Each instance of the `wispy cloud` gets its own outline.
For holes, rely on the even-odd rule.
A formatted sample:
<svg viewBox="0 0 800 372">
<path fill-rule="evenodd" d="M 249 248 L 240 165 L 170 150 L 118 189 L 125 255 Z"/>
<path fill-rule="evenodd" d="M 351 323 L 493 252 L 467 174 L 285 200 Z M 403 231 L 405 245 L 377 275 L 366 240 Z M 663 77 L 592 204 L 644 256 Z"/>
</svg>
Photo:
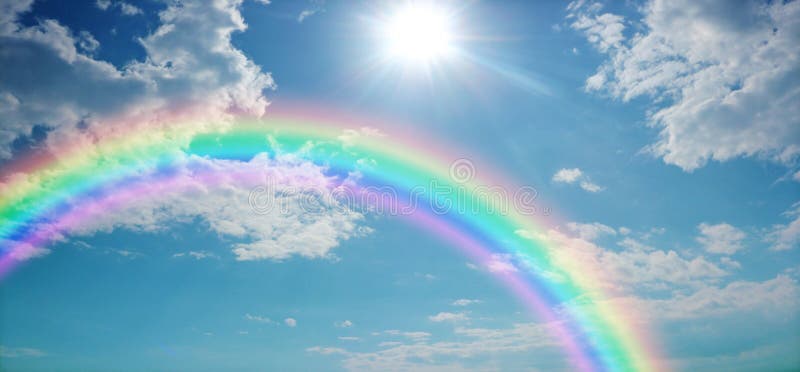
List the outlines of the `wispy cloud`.
<svg viewBox="0 0 800 372">
<path fill-rule="evenodd" d="M 190 257 L 196 259 L 194 260 L 199 260 L 211 258 L 219 258 L 218 256 L 210 252 L 206 251 L 189 251 L 187 252 L 182 252 L 173 254 L 174 259 L 175 258 Z"/>
<path fill-rule="evenodd" d="M 785 251 L 796 247 L 800 245 L 800 201 L 792 205 L 791 209 L 783 213 L 784 216 L 792 219 L 788 224 L 777 224 L 768 229 L 768 232 L 764 238 L 767 242 L 771 243 L 770 249 L 776 251 Z"/>
<path fill-rule="evenodd" d="M 0 345 L 0 358 L 36 358 L 43 357 L 47 355 L 44 351 L 35 348 L 21 347 L 8 347 Z"/>
<path fill-rule="evenodd" d="M 266 324 L 270 324 L 274 325 L 278 323 L 270 319 L 270 318 L 257 315 L 254 315 L 247 313 L 244 315 L 244 319 L 255 322 L 260 323 Z"/>
<path fill-rule="evenodd" d="M 465 299 L 461 298 L 463 299 L 458 299 L 453 302 L 452 305 L 454 306 L 458 306 L 462 307 L 469 306 L 469 305 L 481 303 L 481 301 L 476 299 Z"/>
<path fill-rule="evenodd" d="M 325 0 L 311 0 L 309 6 L 300 12 L 297 18 L 297 22 L 302 23 L 308 18 L 314 15 L 325 11 Z"/>
<path fill-rule="evenodd" d="M 491 367 L 483 364 L 475 357 L 492 355 L 522 353 L 529 355 L 531 351 L 552 352 L 558 344 L 551 338 L 548 325 L 533 323 L 516 324 L 510 328 L 466 328 L 458 327 L 453 330 L 455 340 L 441 341 L 431 341 L 427 339 L 433 335 L 427 334 L 424 339 L 411 339 L 404 341 L 383 341 L 378 346 L 382 349 L 372 352 L 358 352 L 336 347 L 315 346 L 305 349 L 309 352 L 327 355 L 339 355 L 343 357 L 342 366 L 350 370 L 485 370 Z M 561 370 L 568 366 L 552 367 Z M 520 367 L 513 367 L 512 370 L 516 370 Z M 411 333 L 396 331 L 396 333 Z M 467 364 L 462 363 L 469 360 Z"/>
<path fill-rule="evenodd" d="M 353 326 L 355 324 L 349 320 L 344 320 L 342 321 L 338 321 L 334 322 L 334 326 L 338 328 L 349 328 Z"/>
</svg>

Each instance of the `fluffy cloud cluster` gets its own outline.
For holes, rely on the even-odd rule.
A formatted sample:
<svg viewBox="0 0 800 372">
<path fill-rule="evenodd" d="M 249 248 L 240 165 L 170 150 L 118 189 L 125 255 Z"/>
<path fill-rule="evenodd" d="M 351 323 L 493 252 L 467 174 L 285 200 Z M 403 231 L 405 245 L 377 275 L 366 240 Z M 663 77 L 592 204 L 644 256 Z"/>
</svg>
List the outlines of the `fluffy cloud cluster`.
<svg viewBox="0 0 800 372">
<path fill-rule="evenodd" d="M 748 281 L 735 281 L 723 286 L 706 286 L 688 295 L 680 294 L 671 299 L 649 300 L 644 303 L 648 309 L 646 313 L 657 319 L 683 319 L 711 317 L 715 317 L 736 312 L 759 312 L 772 316 L 796 316 L 796 312 L 800 309 L 800 288 L 796 280 L 786 275 L 780 275 L 762 282 Z"/>
<path fill-rule="evenodd" d="M 659 140 L 650 147 L 652 153 L 688 171 L 701 167 L 710 160 L 724 161 L 740 156 L 764 156 L 786 164 L 795 161 L 800 151 L 800 94 L 797 88 L 800 80 L 800 2 L 765 2 L 744 0 L 733 3 L 714 0 L 650 0 L 640 7 L 643 16 L 637 20 L 626 20 L 623 16 L 603 12 L 602 5 L 581 0 L 570 4 L 567 9 L 572 28 L 583 33 L 591 44 L 608 58 L 586 82 L 586 90 L 604 92 L 625 101 L 642 96 L 653 97 L 657 105 L 650 115 L 651 124 L 661 129 Z"/>
<path fill-rule="evenodd" d="M 45 19 L 30 28 L 18 22 L 19 16 L 31 9 L 32 0 L 23 1 L 1 0 L 0 5 L 0 39 L 0 67 L 5 71 L 15 71 L 0 78 L 0 112 L 0 157 L 12 156 L 10 145 L 17 137 L 30 135 L 35 125 L 43 125 L 56 131 L 49 137 L 64 138 L 79 132 L 113 125 L 116 121 L 106 121 L 93 126 L 94 120 L 136 112 L 156 113 L 160 111 L 199 107 L 207 118 L 223 117 L 230 112 L 244 112 L 255 115 L 262 115 L 268 103 L 262 91 L 275 87 L 272 78 L 231 44 L 231 34 L 247 28 L 239 11 L 241 0 L 202 2 L 169 1 L 166 8 L 159 14 L 160 24 L 151 34 L 142 36 L 138 41 L 146 50 L 146 58 L 119 68 L 110 63 L 92 58 L 92 52 L 102 46 L 85 30 L 78 33 L 51 19 Z M 99 1 L 99 8 L 115 6 L 128 13 L 136 11 L 123 2 Z"/>
<path fill-rule="evenodd" d="M 169 184 L 158 186 L 145 177 L 140 183 L 151 185 L 146 196 L 124 201 L 124 208 L 116 210 L 98 207 L 98 214 L 103 213 L 103 219 L 92 218 L 86 224 L 58 227 L 73 235 L 92 235 L 99 231 L 107 232 L 119 228 L 145 232 L 159 232 L 181 223 L 202 223 L 222 238 L 231 240 L 233 252 L 239 260 L 284 259 L 294 255 L 310 258 L 330 258 L 330 251 L 342 241 L 366 232 L 358 223 L 364 216 L 338 204 L 335 199 L 322 193 L 331 190 L 335 182 L 324 174 L 324 168 L 308 163 L 269 159 L 264 155 L 247 162 L 188 157 L 184 167 L 175 171 Z M 266 180 L 272 180 L 267 189 L 270 208 L 254 208 L 252 201 L 253 190 L 260 190 Z M 209 253 L 189 252 L 196 259 L 211 257 Z M 210 185 L 201 175 L 213 172 L 214 184 Z M 93 205 L 80 204 L 77 208 L 92 209 Z M 304 193 L 312 189 L 316 194 Z M 109 198 L 120 197 L 113 193 Z"/>
<path fill-rule="evenodd" d="M 231 34 L 247 29 L 239 10 L 242 0 L 187 2 L 166 0 L 166 7 L 157 15 L 160 23 L 152 32 L 137 39 L 147 54 L 145 58 L 119 67 L 95 58 L 93 52 L 102 47 L 89 32 L 69 29 L 56 20 L 44 19 L 29 27 L 18 22 L 20 16 L 31 10 L 33 0 L 19 1 L 0 0 L 0 70 L 15 72 L 0 76 L 0 159 L 13 155 L 12 143 L 21 137 L 30 136 L 37 126 L 49 128 L 42 151 L 59 148 L 64 144 L 81 143 L 87 156 L 103 156 L 96 144 L 122 130 L 141 128 L 138 133 L 149 137 L 143 142 L 164 143 L 168 137 L 178 157 L 192 133 L 218 128 L 236 114 L 263 115 L 268 104 L 263 92 L 274 87 L 273 79 L 231 43 Z M 238 260 L 283 259 L 295 255 L 311 258 L 330 257 L 330 251 L 343 240 L 364 232 L 357 225 L 362 215 L 337 206 L 330 200 L 322 203 L 319 210 L 311 213 L 298 207 L 302 195 L 273 190 L 278 203 L 289 208 L 256 214 L 247 201 L 257 181 L 236 179 L 229 175 L 246 173 L 274 177 L 279 187 L 309 187 L 315 190 L 328 190 L 331 180 L 324 175 L 325 170 L 306 162 L 295 161 L 286 162 L 257 158 L 249 162 L 186 159 L 185 168 L 176 169 L 173 182 L 182 186 L 180 190 L 163 189 L 151 190 L 150 197 L 136 198 L 123 209 L 110 212 L 88 224 L 66 227 L 54 237 L 61 240 L 65 234 L 84 235 L 121 228 L 139 231 L 161 231 L 177 223 L 202 223 L 230 243 Z M 13 174 L 0 182 L 0 188 L 6 197 L 39 181 L 27 174 Z M 95 3 L 99 11 L 119 11 L 126 15 L 141 15 L 143 10 L 120 0 L 100 0 Z M 38 257 L 50 252 L 45 248 L 31 246 L 15 251 L 17 261 Z M 216 171 L 220 180 L 212 187 L 196 177 L 190 163 L 207 171 Z M 218 257 L 212 252 L 185 252 L 175 256 L 199 259 Z M 169 137 L 158 129 L 174 123 L 187 123 Z"/>
<path fill-rule="evenodd" d="M 518 231 L 517 234 L 524 238 L 547 241 L 546 247 L 552 247 L 549 252 L 558 267 L 579 267 L 583 270 L 592 271 L 586 273 L 594 281 L 591 285 L 598 285 L 607 289 L 611 293 L 632 293 L 641 290 L 660 290 L 672 287 L 696 287 L 708 282 L 715 282 L 729 274 L 724 268 L 702 256 L 687 257 L 672 250 L 659 250 L 631 238 L 625 238 L 619 242 L 620 250 L 609 250 L 581 237 L 572 236 L 556 230 L 550 230 L 545 233 L 535 234 L 525 231 Z M 526 265 L 525 259 L 522 257 L 514 263 L 518 265 Z M 545 275 L 552 275 L 555 280 L 561 280 L 557 273 L 541 273 Z M 581 230 L 577 229 L 577 234 L 581 234 Z"/>
<path fill-rule="evenodd" d="M 461 312 L 457 313 L 449 312 L 440 312 L 436 314 L 429 316 L 428 319 L 433 322 L 457 322 L 470 320 L 466 313 Z"/>
<path fill-rule="evenodd" d="M 589 177 L 584 174 L 579 168 L 564 168 L 557 171 L 552 177 L 552 181 L 558 183 L 573 184 L 577 182 L 581 188 L 588 192 L 595 193 L 604 190 L 605 188 L 592 182 Z"/>
<path fill-rule="evenodd" d="M 119 8 L 120 12 L 124 15 L 131 16 L 144 14 L 143 13 L 142 9 L 126 2 L 122 1 L 117 2 L 113 2 L 110 0 L 96 0 L 95 4 L 97 8 L 105 11 L 111 9 L 113 5 L 113 7 Z"/>
<path fill-rule="evenodd" d="M 742 241 L 746 236 L 744 232 L 726 223 L 711 225 L 703 223 L 698 226 L 701 234 L 697 239 L 704 247 L 708 252 L 719 254 L 725 254 L 729 255 L 735 253 L 743 248 Z"/>
</svg>

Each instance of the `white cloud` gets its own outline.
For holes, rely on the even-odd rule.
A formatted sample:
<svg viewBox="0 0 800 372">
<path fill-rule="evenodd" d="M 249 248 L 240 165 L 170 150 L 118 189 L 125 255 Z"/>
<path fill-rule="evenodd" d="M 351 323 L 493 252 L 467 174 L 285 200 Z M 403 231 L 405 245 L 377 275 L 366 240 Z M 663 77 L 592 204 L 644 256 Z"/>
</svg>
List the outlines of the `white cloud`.
<svg viewBox="0 0 800 372">
<path fill-rule="evenodd" d="M 651 125 L 661 129 L 659 139 L 647 149 L 667 162 L 689 171 L 703 166 L 710 160 L 724 161 L 741 156 L 764 156 L 789 165 L 800 153 L 800 106 L 792 103 L 800 101 L 800 93 L 796 88 L 800 80 L 800 16 L 800 2 L 767 2 L 745 1 L 733 6 L 724 1 L 652 0 L 641 6 L 642 18 L 633 22 L 636 26 L 628 35 L 624 35 L 626 21 L 620 16 L 601 12 L 597 3 L 574 2 L 567 8 L 573 28 L 582 32 L 593 45 L 608 58 L 586 82 L 587 90 L 604 92 L 626 101 L 642 96 L 653 97 L 655 106 L 649 117 Z"/>
<path fill-rule="evenodd" d="M 459 306 L 463 307 L 475 304 L 481 303 L 481 301 L 476 299 L 456 299 L 452 304 L 452 306 Z"/>
<path fill-rule="evenodd" d="M 171 183 L 152 182 L 147 175 L 143 175 L 137 186 L 149 190 L 141 194 L 150 196 L 132 198 L 124 193 L 111 194 L 90 203 L 75 201 L 77 210 L 102 212 L 105 218 L 92 220 L 76 226 L 44 225 L 36 229 L 52 229 L 71 236 L 89 236 L 99 232 L 109 232 L 119 228 L 142 232 L 159 232 L 184 223 L 194 223 L 199 220 L 223 238 L 235 238 L 232 250 L 238 260 L 285 259 L 295 255 L 310 258 L 333 258 L 331 250 L 339 245 L 340 241 L 359 236 L 367 232 L 358 225 L 364 215 L 349 210 L 327 194 L 337 182 L 324 174 L 324 168 L 305 162 L 294 160 L 270 159 L 265 156 L 258 156 L 248 162 L 209 159 L 186 155 L 184 164 L 178 159 Z M 263 213 L 255 213 L 249 201 L 253 189 L 263 185 L 265 179 L 274 180 L 274 187 L 263 196 L 271 199 L 275 207 Z M 306 194 L 296 191 L 312 189 L 321 193 L 317 210 L 309 211 L 305 208 Z M 203 169 L 214 174 L 216 185 L 208 186 L 196 169 Z M 120 209 L 108 209 L 102 206 L 120 199 L 124 200 Z M 196 259 L 212 257 L 208 252 L 186 253 Z"/>
<path fill-rule="evenodd" d="M 334 347 L 326 347 L 314 346 L 316 347 L 311 347 L 306 349 L 307 352 L 311 352 L 316 353 L 323 355 L 346 354 L 348 353 L 346 349 Z"/>
<path fill-rule="evenodd" d="M 353 326 L 355 324 L 349 320 L 344 320 L 342 321 L 338 321 L 334 322 L 334 326 L 338 328 L 349 328 Z"/>
<path fill-rule="evenodd" d="M 24 261 L 36 258 L 40 258 L 45 256 L 51 253 L 50 249 L 39 247 L 33 246 L 27 243 L 25 243 L 10 251 L 9 256 L 10 257 L 17 261 Z"/>
<path fill-rule="evenodd" d="M 149 113 L 155 116 L 164 115 L 161 111 L 177 108 L 196 110 L 196 116 L 208 117 L 211 122 L 227 117 L 231 111 L 262 115 L 268 103 L 262 92 L 274 87 L 273 79 L 231 44 L 231 33 L 245 30 L 246 26 L 239 11 L 241 0 L 211 2 L 171 2 L 159 15 L 160 25 L 153 32 L 138 39 L 146 52 L 145 60 L 134 61 L 120 68 L 87 55 L 100 45 L 86 33 L 75 33 L 55 20 L 43 19 L 36 25 L 27 27 L 17 23 L 18 15 L 31 9 L 29 0 L 5 4 L 0 19 L 0 46 L 4 51 L 0 56 L 0 67 L 6 71 L 26 70 L 31 74 L 6 76 L 0 83 L 0 90 L 4 97 L 13 97 L 18 104 L 4 109 L 0 122 L 0 158 L 10 157 L 10 145 L 18 136 L 30 134 L 34 125 L 41 124 L 54 129 L 45 142 L 51 146 L 56 142 L 101 136 L 115 125 L 131 125 L 124 120 L 109 121 L 103 118 Z M 100 1 L 97 7 L 112 6 L 116 4 Z M 93 142 L 86 140 L 87 147 Z"/>
<path fill-rule="evenodd" d="M 296 327 L 297 323 L 297 321 L 293 318 L 286 318 L 285 317 L 284 322 L 288 327 Z"/>
<path fill-rule="evenodd" d="M 95 4 L 97 8 L 101 9 L 102 10 L 107 10 L 112 4 L 110 0 L 96 0 Z"/>
<path fill-rule="evenodd" d="M 125 2 L 119 2 L 118 5 L 122 14 L 130 16 L 135 15 L 139 15 L 143 14 L 143 10 L 135 6 Z"/>
<path fill-rule="evenodd" d="M 566 225 L 568 229 L 574 233 L 580 238 L 585 240 L 592 241 L 603 235 L 616 235 L 616 231 L 612 228 L 599 222 L 589 223 L 583 223 L 571 222 Z"/>
<path fill-rule="evenodd" d="M 0 358 L 35 358 L 42 357 L 47 355 L 44 351 L 35 348 L 19 347 L 7 347 L 0 344 Z"/>
<path fill-rule="evenodd" d="M 387 330 L 382 333 L 394 336 L 401 336 L 411 340 L 420 341 L 431 337 L 430 333 L 422 331 L 402 331 L 393 329 L 391 330 Z"/>
<path fill-rule="evenodd" d="M 547 242 L 542 246 L 547 247 L 556 267 L 579 267 L 586 272 L 587 276 L 596 281 L 592 284 L 616 292 L 630 293 L 639 290 L 665 289 L 671 287 L 696 287 L 706 283 L 715 282 L 730 274 L 703 256 L 685 257 L 672 250 L 659 250 L 626 236 L 619 244 L 626 249 L 621 251 L 605 249 L 589 241 L 569 236 L 556 230 L 550 230 L 543 234 L 529 236 L 529 238 Z M 562 280 L 557 273 L 548 273 L 556 280 Z M 524 257 L 519 260 L 524 263 Z"/>
<path fill-rule="evenodd" d="M 608 13 L 598 15 L 589 13 L 590 14 L 582 14 L 578 15 L 571 25 L 572 29 L 583 31 L 589 41 L 601 51 L 605 52 L 614 47 L 619 47 L 624 40 L 623 33 L 624 28 L 623 17 Z"/>
<path fill-rule="evenodd" d="M 726 223 L 722 223 L 714 225 L 710 225 L 706 223 L 701 223 L 698 227 L 702 235 L 696 239 L 704 246 L 705 250 L 711 253 L 731 255 L 744 248 L 741 241 L 747 236 L 744 232 Z"/>
<path fill-rule="evenodd" d="M 343 341 L 359 341 L 360 339 L 359 337 L 351 336 L 340 336 L 336 338 Z"/>
<path fill-rule="evenodd" d="M 594 193 L 599 192 L 604 190 L 604 187 L 598 185 L 592 182 L 588 181 L 581 181 L 580 186 L 580 187 L 586 191 Z"/>
<path fill-rule="evenodd" d="M 511 273 L 519 271 L 519 270 L 512 261 L 512 256 L 507 254 L 493 254 L 490 260 L 486 264 L 486 268 L 489 272 L 498 273 Z"/>
<path fill-rule="evenodd" d="M 186 252 L 182 252 L 173 254 L 173 258 L 190 257 L 199 260 L 209 258 L 219 258 L 214 254 L 207 251 L 190 251 Z"/>
<path fill-rule="evenodd" d="M 108 252 L 111 252 L 128 259 L 134 259 L 145 256 L 142 253 L 123 249 L 113 249 L 113 248 L 108 250 Z"/>
<path fill-rule="evenodd" d="M 593 183 L 585 173 L 578 168 L 562 168 L 555 173 L 552 178 L 552 182 L 561 183 L 572 184 L 579 181 L 579 185 L 583 190 L 594 193 L 604 190 L 604 187 Z"/>
<path fill-rule="evenodd" d="M 307 351 L 326 355 L 339 355 L 343 357 L 342 366 L 349 370 L 388 370 L 392 371 L 403 370 L 428 371 L 453 370 L 494 370 L 500 368 L 491 362 L 483 364 L 481 356 L 495 356 L 503 354 L 519 354 L 524 353 L 529 356 L 532 351 L 539 351 L 543 353 L 553 353 L 558 345 L 551 337 L 548 325 L 533 323 L 520 323 L 508 328 L 489 329 L 485 328 L 466 328 L 458 327 L 454 329 L 454 334 L 457 338 L 453 341 L 433 341 L 422 339 L 417 339 L 406 342 L 393 341 L 381 342 L 378 350 L 370 352 L 356 352 L 341 348 L 315 346 L 307 349 Z M 565 369 L 566 365 L 551 366 L 551 369 Z M 516 370 L 522 367 L 515 365 L 505 369 Z"/>
<path fill-rule="evenodd" d="M 583 175 L 582 171 L 578 168 L 572 168 L 570 169 L 564 168 L 559 170 L 553 175 L 552 180 L 555 182 L 566 183 L 570 184 L 575 182 Z"/>
<path fill-rule="evenodd" d="M 435 280 L 438 278 L 434 275 L 429 273 L 423 273 L 415 272 L 413 277 L 420 278 L 427 280 Z"/>
<path fill-rule="evenodd" d="M 303 9 L 297 18 L 297 22 L 301 23 L 307 19 L 307 18 L 312 16 L 318 13 L 324 12 L 325 0 L 312 0 L 309 8 Z"/>
<path fill-rule="evenodd" d="M 793 220 L 787 224 L 780 224 L 772 227 L 765 237 L 766 241 L 771 243 L 770 250 L 782 251 L 791 249 L 800 245 L 800 201 L 792 205 L 793 208 L 783 213 L 786 217 L 793 218 Z"/>
<path fill-rule="evenodd" d="M 252 315 L 248 313 L 244 315 L 244 319 L 251 321 L 259 323 L 270 324 L 276 324 L 278 323 L 274 321 L 269 318 L 257 315 Z"/>
<path fill-rule="evenodd" d="M 648 314 L 655 319 L 693 319 L 717 317 L 725 314 L 751 312 L 755 311 L 775 317 L 782 315 L 796 316 L 797 312 L 800 308 L 800 289 L 796 280 L 782 274 L 762 282 L 750 281 L 735 281 L 723 286 L 705 286 L 688 295 L 679 294 L 668 299 L 637 300 L 640 306 L 645 306 L 647 310 L 641 314 Z"/>
<path fill-rule="evenodd" d="M 83 52 L 90 54 L 98 49 L 100 46 L 99 42 L 94 38 L 92 34 L 87 31 L 81 31 L 78 35 L 77 44 Z"/>
<path fill-rule="evenodd" d="M 470 319 L 465 313 L 461 312 L 457 313 L 447 312 L 439 312 L 438 314 L 434 315 L 428 317 L 429 320 L 435 322 L 455 322 L 466 321 Z"/>
<path fill-rule="evenodd" d="M 100 10 L 106 11 L 114 7 L 118 8 L 122 14 L 127 16 L 140 15 L 144 13 L 142 9 L 136 6 L 131 4 L 124 1 L 113 2 L 110 0 L 96 0 L 95 5 Z"/>
</svg>

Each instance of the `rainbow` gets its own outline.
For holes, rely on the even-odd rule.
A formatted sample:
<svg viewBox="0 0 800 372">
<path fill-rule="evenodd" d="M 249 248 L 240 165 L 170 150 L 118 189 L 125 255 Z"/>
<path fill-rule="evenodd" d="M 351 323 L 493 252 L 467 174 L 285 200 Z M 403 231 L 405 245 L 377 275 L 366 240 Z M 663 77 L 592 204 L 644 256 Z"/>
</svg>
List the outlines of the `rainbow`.
<svg viewBox="0 0 800 372">
<path fill-rule="evenodd" d="M 476 191 L 500 185 L 507 190 L 520 190 L 505 179 L 481 168 L 479 173 L 456 151 L 407 133 L 376 128 L 378 122 L 308 109 L 272 113 L 263 118 L 236 117 L 220 120 L 221 125 L 208 125 L 207 120 L 180 117 L 147 121 L 104 135 L 90 146 L 79 140 L 57 146 L 56 156 L 32 156 L 6 165 L 0 189 L 0 281 L 29 252 L 52 242 L 73 229 L 138 200 L 155 197 L 167 192 L 179 192 L 188 186 L 176 173 L 176 169 L 191 169 L 191 181 L 213 188 L 222 180 L 240 180 L 252 183 L 263 174 L 197 166 L 199 159 L 222 159 L 226 161 L 247 162 L 257 156 L 273 157 L 288 154 L 323 167 L 331 173 L 332 187 L 344 188 L 353 195 L 362 195 L 371 187 L 390 187 L 398 191 L 395 202 L 407 207 L 421 198 L 412 190 L 434 182 L 447 192 L 421 196 L 423 203 L 414 203 L 413 213 L 403 214 L 408 221 L 432 232 L 461 250 L 476 263 L 485 264 L 498 254 L 512 255 L 524 263 L 524 269 L 495 272 L 495 276 L 506 285 L 518 299 L 548 325 L 573 368 L 580 370 L 660 370 L 652 337 L 639 327 L 630 310 L 617 308 L 606 298 L 593 269 L 578 260 L 554 260 L 550 252 L 555 249 L 545 236 L 547 225 L 542 219 L 513 207 L 499 213 Z M 343 174 L 357 174 L 357 186 L 335 181 Z M 449 202 L 463 208 L 444 210 L 438 207 Z"/>
</svg>

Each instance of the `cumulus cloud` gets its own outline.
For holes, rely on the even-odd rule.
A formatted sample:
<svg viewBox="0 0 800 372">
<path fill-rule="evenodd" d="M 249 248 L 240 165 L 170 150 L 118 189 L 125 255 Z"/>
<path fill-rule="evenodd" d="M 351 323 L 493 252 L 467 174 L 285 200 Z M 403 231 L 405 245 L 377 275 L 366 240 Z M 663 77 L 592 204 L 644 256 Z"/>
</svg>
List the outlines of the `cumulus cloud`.
<svg viewBox="0 0 800 372">
<path fill-rule="evenodd" d="M 583 176 L 583 172 L 578 168 L 572 168 L 568 169 L 564 168 L 559 170 L 553 175 L 552 179 L 554 182 L 567 183 L 573 183 Z"/>
<path fill-rule="evenodd" d="M 608 58 L 586 82 L 586 90 L 604 92 L 626 101 L 642 96 L 653 97 L 656 105 L 649 116 L 649 124 L 660 129 L 660 137 L 647 149 L 653 154 L 688 171 L 704 166 L 709 160 L 725 161 L 740 156 L 762 156 L 788 164 L 794 161 L 800 153 L 800 106 L 793 103 L 800 101 L 800 92 L 796 88 L 800 80 L 800 2 L 776 2 L 740 1 L 733 5 L 724 1 L 652 0 L 641 6 L 642 18 L 628 21 L 621 16 L 603 12 L 599 3 L 572 2 L 567 9 L 572 28 L 584 34 L 590 43 Z M 637 25 L 626 35 L 624 31 L 627 22 Z"/>
<path fill-rule="evenodd" d="M 461 312 L 457 313 L 447 312 L 439 312 L 439 313 L 428 317 L 429 320 L 435 322 L 456 322 L 469 320 L 469 317 L 465 313 Z"/>
<path fill-rule="evenodd" d="M 226 112 L 244 112 L 255 115 L 262 115 L 268 103 L 262 91 L 275 87 L 272 78 L 231 44 L 231 33 L 245 30 L 246 26 L 239 11 L 241 0 L 211 2 L 171 2 L 159 15 L 160 25 L 149 34 L 137 39 L 147 53 L 143 61 L 134 61 L 120 68 L 104 61 L 94 59 L 90 54 L 100 46 L 89 33 L 75 33 L 54 19 L 43 19 L 31 27 L 18 23 L 19 16 L 31 9 L 31 1 L 3 3 L 0 19 L 0 45 L 4 51 L 0 56 L 0 67 L 6 71 L 17 71 L 26 73 L 6 74 L 0 80 L 0 95 L 18 104 L 4 107 L 0 127 L 0 157 L 12 156 L 10 145 L 19 136 L 30 135 L 33 126 L 43 124 L 55 133 L 48 137 L 48 143 L 54 138 L 70 138 L 101 126 L 106 130 L 116 122 L 108 121 L 95 125 L 96 121 L 112 116 L 116 117 L 127 113 L 156 112 L 177 108 L 196 107 L 209 117 L 223 117 Z M 134 14 L 138 11 L 127 3 L 99 1 L 96 6 L 107 9 L 117 3 L 126 14 Z"/>
<path fill-rule="evenodd" d="M 285 317 L 284 322 L 287 326 L 292 328 L 296 327 L 297 323 L 297 321 L 293 318 L 286 318 Z"/>
<path fill-rule="evenodd" d="M 586 191 L 594 193 L 604 190 L 605 188 L 592 182 L 589 177 L 584 174 L 579 168 L 564 168 L 559 170 L 553 175 L 552 180 L 553 182 L 571 184 L 578 182 L 579 186 Z"/>
<path fill-rule="evenodd" d="M 131 4 L 124 2 L 119 2 L 118 5 L 122 14 L 130 16 L 135 15 L 139 15 L 143 14 L 143 10 Z"/>
<path fill-rule="evenodd" d="M 541 234 L 517 233 L 521 236 L 546 242 L 543 246 L 548 247 L 551 257 L 557 267 L 580 267 L 587 275 L 595 280 L 592 284 L 606 289 L 611 293 L 632 293 L 650 290 L 660 290 L 668 288 L 681 288 L 696 287 L 712 282 L 716 282 L 729 275 L 727 271 L 703 256 L 686 257 L 673 250 L 662 250 L 651 247 L 629 237 L 620 242 L 621 250 L 606 249 L 590 241 L 568 235 L 556 230 L 549 230 Z M 553 280 L 564 280 L 559 273 L 541 273 L 551 276 Z M 520 257 L 518 261 L 522 263 L 526 262 L 524 257 Z"/>
<path fill-rule="evenodd" d="M 711 253 L 731 255 L 744 248 L 741 241 L 747 236 L 744 232 L 726 223 L 712 225 L 705 223 L 701 223 L 698 227 L 702 235 L 696 239 L 704 246 L 705 250 Z"/>
<path fill-rule="evenodd" d="M 800 306 L 800 289 L 796 280 L 786 275 L 780 274 L 774 278 L 760 282 L 740 280 L 731 282 L 723 286 L 716 286 L 710 285 L 704 286 L 688 294 L 679 293 L 667 299 L 627 299 L 629 305 L 643 309 L 641 313 L 647 315 L 655 320 L 693 319 L 712 318 L 735 313 L 744 314 L 754 312 L 764 314 L 769 317 L 780 316 L 796 316 Z"/>
<path fill-rule="evenodd" d="M 296 254 L 307 258 L 331 258 L 330 250 L 338 246 L 339 242 L 363 234 L 358 224 L 363 215 L 340 206 L 335 199 L 325 197 L 315 198 L 314 211 L 308 209 L 306 195 L 296 190 L 312 189 L 320 192 L 331 191 L 332 179 L 326 176 L 323 168 L 312 164 L 276 161 L 263 156 L 247 162 L 203 159 L 196 158 L 190 161 L 199 163 L 195 167 L 215 169 L 221 180 L 218 185 L 209 188 L 188 169 L 177 174 L 185 183 L 180 190 L 162 190 L 155 198 L 135 200 L 119 212 L 106 213 L 103 219 L 76 229 L 75 234 L 92 234 L 97 231 L 108 231 L 120 227 L 146 232 L 159 231 L 177 222 L 194 221 L 198 217 L 207 224 L 209 229 L 225 237 L 235 238 L 238 242 L 233 245 L 232 250 L 238 260 L 284 259 Z M 262 184 L 267 179 L 274 180 L 275 188 L 267 191 L 275 207 L 255 214 L 250 202 L 251 192 Z M 251 176 L 247 179 L 235 178 L 235 174 L 261 175 L 261 177 Z"/>
<path fill-rule="evenodd" d="M 87 218 L 76 224 L 67 221 L 42 222 L 33 227 L 37 232 L 56 232 L 54 239 L 64 239 L 64 236 L 90 236 L 98 232 L 110 232 L 119 228 L 139 232 L 154 233 L 187 223 L 200 223 L 225 240 L 230 239 L 232 252 L 238 260 L 282 260 L 296 255 L 308 258 L 333 258 L 331 251 L 343 240 L 362 235 L 368 232 L 358 224 L 365 216 L 349 209 L 331 196 L 331 190 L 342 182 L 326 175 L 323 167 L 295 159 L 270 158 L 265 155 L 258 156 L 247 162 L 204 158 L 195 156 L 177 156 L 169 182 L 157 182 L 158 175 L 142 174 L 137 182 L 129 184 L 128 189 L 89 200 L 72 199 L 67 212 L 90 216 L 103 214 L 103 218 Z M 252 191 L 263 189 L 259 196 L 269 199 L 271 208 L 256 211 L 251 203 Z M 47 252 L 27 249 L 17 250 L 24 260 Z M 188 256 L 199 259 L 213 257 L 207 252 L 188 252 Z M 314 189 L 311 202 L 308 194 L 301 191 Z M 209 174 L 213 174 L 214 184 L 208 184 Z M 271 180 L 271 187 L 264 188 L 265 180 Z"/>
<path fill-rule="evenodd" d="M 583 223 L 571 222 L 566 225 L 569 230 L 574 233 L 580 238 L 585 240 L 592 241 L 603 235 L 616 235 L 616 231 L 612 228 L 599 222 L 589 223 Z"/>
</svg>

